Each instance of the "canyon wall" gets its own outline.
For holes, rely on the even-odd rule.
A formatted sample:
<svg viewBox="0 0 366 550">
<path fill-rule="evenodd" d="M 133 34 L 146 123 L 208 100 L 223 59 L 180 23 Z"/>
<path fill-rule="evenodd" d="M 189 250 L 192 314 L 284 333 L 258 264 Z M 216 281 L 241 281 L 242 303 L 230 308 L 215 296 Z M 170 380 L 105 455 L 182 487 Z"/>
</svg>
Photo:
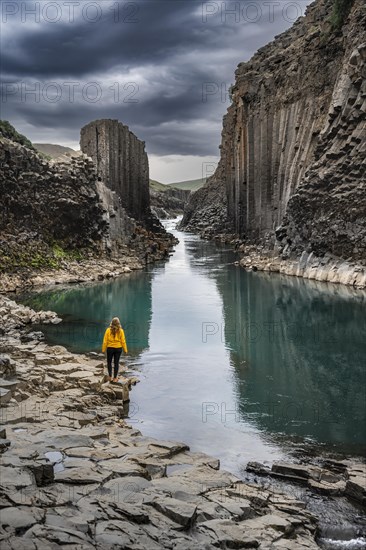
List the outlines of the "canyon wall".
<svg viewBox="0 0 366 550">
<path fill-rule="evenodd" d="M 119 195 L 122 205 L 126 210 L 128 214 L 137 220 L 146 221 L 151 217 L 150 206 L 148 157 L 145 151 L 145 143 L 141 141 L 124 125 L 116 120 L 104 119 L 91 122 L 81 129 L 80 145 L 82 152 L 92 158 L 97 168 L 98 177 L 111 189 Z"/>
<path fill-rule="evenodd" d="M 166 185 L 166 189 L 160 191 L 150 188 L 151 209 L 156 216 L 160 219 L 174 218 L 182 214 L 190 196 L 191 192 L 188 190 L 179 189 Z"/>
<path fill-rule="evenodd" d="M 350 11 L 340 27 L 333 26 L 334 0 L 317 0 L 293 26 L 255 54 L 251 60 L 238 66 L 232 93 L 232 103 L 224 117 L 220 161 L 216 174 L 211 180 L 216 192 L 210 194 L 210 181 L 206 191 L 191 197 L 182 226 L 211 233 L 213 202 L 218 208 L 226 202 L 226 221 L 219 224 L 249 243 L 261 243 L 283 255 L 300 255 L 304 251 L 320 255 L 327 253 L 359 261 L 366 260 L 366 198 L 365 175 L 366 87 L 365 78 L 366 42 L 366 9 L 363 0 L 349 1 Z"/>
<path fill-rule="evenodd" d="M 120 205 L 117 194 L 108 189 L 102 182 L 97 181 L 97 173 L 93 162 L 84 155 L 59 163 L 49 161 L 33 150 L 9 139 L 0 136 L 0 163 L 1 167 L 0 184 L 1 207 L 0 212 L 0 271 L 9 271 L 24 267 L 57 267 L 58 261 L 68 257 L 76 258 L 84 251 L 95 254 L 118 254 L 119 248 L 127 243 L 135 229 L 135 224 Z"/>
<path fill-rule="evenodd" d="M 48 156 L 36 151 L 30 141 L 19 133 L 6 121 L 0 121 L 0 195 L 1 199 L 0 216 L 0 290 L 13 290 L 21 288 L 25 285 L 41 284 L 42 280 L 52 282 L 55 278 L 54 270 L 58 270 L 57 281 L 98 279 L 119 274 L 131 265 L 132 269 L 168 256 L 168 250 L 175 241 L 172 235 L 167 233 L 149 209 L 149 188 L 145 194 L 145 176 L 148 172 L 146 154 L 142 143 L 135 138 L 129 137 L 133 154 L 128 173 L 138 185 L 134 187 L 125 182 L 124 193 L 117 185 L 119 179 L 103 181 L 101 175 L 107 176 L 106 168 L 101 172 L 100 166 L 106 166 L 111 159 L 118 162 L 118 149 L 109 149 L 119 144 L 110 141 L 107 149 L 98 148 L 99 171 L 94 161 L 79 151 L 51 160 Z M 112 174 L 119 173 L 117 166 Z"/>
</svg>

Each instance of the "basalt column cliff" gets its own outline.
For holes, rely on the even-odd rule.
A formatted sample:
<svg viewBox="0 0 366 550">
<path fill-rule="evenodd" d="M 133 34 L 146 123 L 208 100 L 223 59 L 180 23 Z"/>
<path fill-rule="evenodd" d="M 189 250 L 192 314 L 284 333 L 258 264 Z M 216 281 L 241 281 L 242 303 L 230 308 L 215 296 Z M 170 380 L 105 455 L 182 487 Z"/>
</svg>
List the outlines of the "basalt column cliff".
<svg viewBox="0 0 366 550">
<path fill-rule="evenodd" d="M 166 233 L 149 208 L 148 165 L 143 143 L 129 132 L 123 144 L 128 143 L 128 151 L 120 152 L 121 141 L 101 138 L 96 149 L 98 165 L 85 155 L 79 152 L 64 158 L 53 160 L 37 152 L 30 141 L 19 133 L 6 121 L 0 121 L 0 290 L 17 290 L 27 285 L 55 282 L 84 281 L 119 275 L 127 270 L 139 268 L 147 262 L 167 256 L 167 250 L 173 243 L 173 237 Z M 105 126 L 93 123 L 83 130 L 83 139 L 90 135 L 95 127 L 112 127 L 119 132 L 125 132 L 126 127 L 113 121 L 106 121 Z M 127 164 L 116 164 L 125 153 L 128 160 Z"/>
<path fill-rule="evenodd" d="M 148 158 L 145 149 L 145 143 L 141 141 L 124 125 L 116 120 L 104 119 L 91 122 L 81 129 L 80 147 L 82 151 L 94 160 L 100 178 L 106 185 L 120 196 L 122 205 L 130 216 L 146 223 L 151 223 L 152 217 L 150 209 L 149 176 Z"/>
<path fill-rule="evenodd" d="M 279 261 L 293 261 L 301 259 L 304 268 L 309 260 L 340 262 L 344 259 L 363 265 L 366 260 L 366 184 L 365 180 L 366 84 L 366 9 L 363 0 L 317 0 L 289 30 L 258 51 L 251 60 L 238 66 L 235 83 L 232 89 L 232 104 L 224 118 L 220 162 L 216 173 L 201 191 L 192 197 L 182 225 L 212 237 L 219 232 L 236 234 L 242 243 L 258 245 L 278 256 Z M 276 270 L 286 270 L 277 263 Z M 341 5 L 343 9 L 341 16 L 337 11 Z"/>
</svg>

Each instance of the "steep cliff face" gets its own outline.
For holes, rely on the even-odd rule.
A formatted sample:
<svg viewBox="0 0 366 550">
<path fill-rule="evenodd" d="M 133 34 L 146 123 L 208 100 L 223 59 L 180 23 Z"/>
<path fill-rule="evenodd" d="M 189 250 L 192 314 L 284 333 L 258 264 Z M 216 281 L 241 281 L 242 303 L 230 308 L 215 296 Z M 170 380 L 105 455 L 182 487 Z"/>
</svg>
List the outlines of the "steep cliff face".
<svg viewBox="0 0 366 550">
<path fill-rule="evenodd" d="M 121 199 L 122 205 L 131 217 L 145 222 L 151 218 L 150 206 L 148 157 L 145 151 L 145 143 L 141 141 L 124 125 L 116 120 L 105 119 L 91 122 L 81 129 L 80 145 L 82 152 L 92 158 L 96 165 L 98 176 L 109 188 L 118 193 Z"/>
<path fill-rule="evenodd" d="M 224 182 L 224 175 L 221 169 L 223 163 L 221 162 L 219 167 L 214 175 L 207 180 L 206 184 L 191 195 L 184 209 L 184 214 L 179 227 L 185 230 L 195 232 L 199 231 L 202 236 L 207 238 L 211 238 L 220 233 L 227 231 L 230 227 L 227 214 L 227 203 L 226 192 Z"/>
<path fill-rule="evenodd" d="M 1 166 L 0 185 L 1 206 L 0 215 L 0 271 L 7 271 L 23 267 L 57 267 L 58 261 L 64 257 L 77 258 L 85 251 L 95 254 L 118 253 L 119 246 L 126 243 L 133 232 L 135 225 L 121 206 L 117 195 L 108 189 L 102 182 L 98 182 L 94 163 L 84 155 L 71 159 L 67 162 L 57 163 L 47 161 L 34 151 L 20 144 L 0 137 L 0 162 Z"/>
<path fill-rule="evenodd" d="M 221 202 L 224 194 L 227 201 L 227 228 L 249 242 L 266 242 L 267 246 L 274 247 L 276 228 L 280 252 L 299 254 L 305 250 L 320 254 L 329 253 L 358 260 L 366 257 L 365 166 L 365 110 L 366 9 L 362 0 L 355 0 L 342 27 L 336 31 L 331 25 L 334 0 L 318 0 L 308 8 L 305 17 L 299 19 L 292 28 L 258 51 L 250 61 L 239 65 L 233 90 L 233 102 L 224 118 L 220 164 L 214 182 L 221 181 Z M 213 207 L 206 202 L 205 208 L 201 208 L 201 225 L 207 221 L 206 211 Z M 196 210 L 194 194 L 187 211 Z"/>
<path fill-rule="evenodd" d="M 350 258 L 356 261 L 366 260 L 366 42 L 346 51 L 341 70 L 338 74 L 326 120 L 318 138 L 311 165 L 294 194 L 290 198 L 282 225 L 277 233 L 283 252 L 287 246 L 291 252 L 311 251 L 320 256 L 329 252 L 339 257 Z M 362 21 L 366 29 L 366 16 Z"/>
</svg>

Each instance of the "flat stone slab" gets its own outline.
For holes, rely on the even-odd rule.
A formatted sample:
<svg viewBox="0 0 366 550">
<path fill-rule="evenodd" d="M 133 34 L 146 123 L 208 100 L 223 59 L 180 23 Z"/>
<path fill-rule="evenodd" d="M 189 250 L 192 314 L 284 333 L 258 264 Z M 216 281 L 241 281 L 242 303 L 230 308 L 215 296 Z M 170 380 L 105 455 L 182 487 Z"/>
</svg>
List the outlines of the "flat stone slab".
<svg viewBox="0 0 366 550">
<path fill-rule="evenodd" d="M 310 475 L 308 468 L 305 466 L 293 464 L 281 463 L 274 463 L 272 466 L 272 473 L 278 473 L 284 475 L 296 476 L 301 478 L 308 479 Z"/>
<path fill-rule="evenodd" d="M 80 364 L 78 363 L 73 363 L 65 362 L 67 363 L 51 364 L 47 368 L 47 372 L 50 373 L 69 375 L 73 373 L 80 372 L 82 369 Z"/>
<path fill-rule="evenodd" d="M 225 493 L 220 495 L 208 493 L 206 498 L 218 505 L 229 512 L 229 514 L 239 521 L 253 517 L 253 509 L 249 500 L 244 498 L 237 497 L 231 497 Z"/>
<path fill-rule="evenodd" d="M 214 519 L 200 524 L 197 528 L 198 533 L 210 538 L 213 547 L 222 548 L 257 548 L 260 546 L 260 542 L 256 537 L 246 536 L 243 524 L 236 525 L 232 520 L 222 520 Z"/>
<path fill-rule="evenodd" d="M 344 493 L 346 486 L 346 482 L 342 480 L 335 483 L 330 483 L 323 481 L 318 482 L 314 480 L 309 480 L 308 484 L 311 489 L 316 492 L 320 494 L 329 495 L 340 495 Z"/>
<path fill-rule="evenodd" d="M 17 488 L 28 487 L 35 484 L 35 480 L 31 472 L 24 468 L 14 467 L 6 467 L 2 468 L 0 480 L 0 486 L 5 488 L 8 487 L 15 487 Z"/>
<path fill-rule="evenodd" d="M 79 412 L 80 411 L 65 411 L 56 416 L 58 416 L 65 417 L 72 421 L 74 421 L 78 422 L 81 426 L 85 426 L 92 423 L 96 421 L 96 414 Z"/>
<path fill-rule="evenodd" d="M 164 547 L 157 542 L 147 534 L 145 530 L 126 521 L 118 520 L 113 520 L 111 521 L 106 521 L 98 522 L 96 526 L 95 538 L 102 548 L 128 548 L 135 549 L 162 550 Z"/>
<path fill-rule="evenodd" d="M 97 499 L 104 500 L 108 502 L 125 503 L 140 504 L 145 500 L 152 500 L 146 496 L 146 492 L 151 488 L 151 482 L 142 477 L 134 476 L 126 476 L 124 477 L 119 477 L 106 481 L 103 485 L 101 489 L 96 492 Z"/>
<path fill-rule="evenodd" d="M 107 479 L 111 477 L 111 472 L 102 470 L 98 471 L 87 466 L 86 467 L 66 468 L 62 471 L 55 474 L 55 481 L 57 482 L 75 484 L 86 484 L 101 483 Z"/>
<path fill-rule="evenodd" d="M 75 448 L 82 447 L 93 447 L 94 443 L 92 438 L 88 436 L 78 433 L 74 434 L 60 435 L 45 441 L 47 447 L 56 449 L 62 451 L 75 447 Z"/>
<path fill-rule="evenodd" d="M 87 458 L 97 462 L 104 460 L 115 458 L 116 455 L 110 451 L 99 450 L 94 448 L 88 447 L 77 447 L 68 449 L 67 449 L 65 454 L 70 457 Z"/>
<path fill-rule="evenodd" d="M 103 439 L 109 439 L 109 432 L 108 428 L 95 426 L 95 427 L 88 426 L 88 427 L 83 428 L 81 432 L 83 436 L 86 436 L 95 441 Z"/>
<path fill-rule="evenodd" d="M 15 509 L 13 506 L 8 508 L 1 508 L 1 523 L 3 527 L 8 526 L 15 530 L 18 529 L 24 530 L 42 521 L 45 515 L 45 511 L 40 508 L 28 507 L 19 507 Z"/>
<path fill-rule="evenodd" d="M 185 528 L 189 528 L 194 522 L 197 510 L 197 506 L 192 504 L 175 499 L 176 498 L 163 497 L 161 498 L 159 497 L 148 503 L 153 506 L 159 511 L 168 517 L 173 521 L 181 525 Z"/>
<path fill-rule="evenodd" d="M 82 370 L 78 372 L 73 372 L 69 374 L 66 375 L 66 380 L 73 382 L 77 382 L 77 381 L 92 377 L 94 375 L 93 374 L 87 371 Z"/>
<path fill-rule="evenodd" d="M 37 353 L 35 359 L 35 364 L 38 366 L 46 366 L 57 365 L 61 363 L 60 359 L 51 355 Z"/>
<path fill-rule="evenodd" d="M 152 440 L 149 445 L 150 450 L 156 453 L 160 456 L 169 458 L 180 452 L 185 451 L 189 451 L 189 447 L 185 443 L 179 442 L 166 441 L 156 440 Z"/>
<path fill-rule="evenodd" d="M 98 466 L 106 470 L 115 474 L 115 477 L 124 476 L 140 476 L 148 478 L 148 471 L 144 468 L 135 463 L 133 463 L 122 460 L 120 459 L 101 460 L 103 461 L 98 462 Z"/>
</svg>

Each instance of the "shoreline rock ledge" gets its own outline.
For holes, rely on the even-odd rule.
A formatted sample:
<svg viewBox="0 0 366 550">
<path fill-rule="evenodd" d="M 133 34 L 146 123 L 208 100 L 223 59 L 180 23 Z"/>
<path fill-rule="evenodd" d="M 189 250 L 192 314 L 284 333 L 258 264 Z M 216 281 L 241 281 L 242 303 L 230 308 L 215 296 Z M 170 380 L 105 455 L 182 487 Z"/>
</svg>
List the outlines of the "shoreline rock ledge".
<svg viewBox="0 0 366 550">
<path fill-rule="evenodd" d="M 287 495 L 249 483 L 220 468 L 219 460 L 199 452 L 191 452 L 186 444 L 180 442 L 162 441 L 145 436 L 124 420 L 128 410 L 129 388 L 138 380 L 128 372 L 119 385 L 104 384 L 103 362 L 97 354 L 80 355 L 71 353 L 61 346 L 49 346 L 42 341 L 43 333 L 32 331 L 32 323 L 60 322 L 54 312 L 36 312 L 0 295 L 0 335 L 1 419 L 0 438 L 1 460 L 0 495 L 1 517 L 0 538 L 2 550 L 71 548 L 76 549 L 107 549 L 111 548 L 197 550 L 213 548 L 248 548 L 296 550 L 316 548 L 317 520 L 306 508 L 305 503 Z"/>
</svg>

